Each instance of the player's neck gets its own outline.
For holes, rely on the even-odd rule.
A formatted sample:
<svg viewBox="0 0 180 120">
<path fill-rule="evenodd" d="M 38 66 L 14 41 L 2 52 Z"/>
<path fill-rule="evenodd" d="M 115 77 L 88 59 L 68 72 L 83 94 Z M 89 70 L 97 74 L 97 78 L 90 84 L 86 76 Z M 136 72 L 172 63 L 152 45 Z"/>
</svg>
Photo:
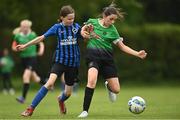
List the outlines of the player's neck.
<svg viewBox="0 0 180 120">
<path fill-rule="evenodd" d="M 73 24 L 68 24 L 62 21 L 62 25 L 67 26 L 71 26 Z"/>
<path fill-rule="evenodd" d="M 102 27 L 106 28 L 110 27 L 106 25 L 104 19 L 99 19 L 99 23 Z"/>
</svg>

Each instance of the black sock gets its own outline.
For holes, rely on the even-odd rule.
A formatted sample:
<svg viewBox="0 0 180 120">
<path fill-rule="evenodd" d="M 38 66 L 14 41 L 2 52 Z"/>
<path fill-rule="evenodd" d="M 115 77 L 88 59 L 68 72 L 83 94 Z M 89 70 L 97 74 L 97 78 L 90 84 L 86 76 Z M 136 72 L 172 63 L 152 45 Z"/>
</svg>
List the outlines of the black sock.
<svg viewBox="0 0 180 120">
<path fill-rule="evenodd" d="M 23 91 L 22 96 L 25 100 L 28 90 L 29 90 L 29 83 L 24 83 L 23 87 Z"/>
<path fill-rule="evenodd" d="M 40 82 L 40 86 L 41 85 L 47 84 L 46 83 L 48 79 L 45 79 L 41 78 L 39 84 Z"/>
<path fill-rule="evenodd" d="M 86 87 L 85 89 L 85 93 L 83 107 L 83 111 L 87 111 L 88 112 L 90 104 L 91 104 L 92 96 L 93 98 L 94 89 Z"/>
</svg>

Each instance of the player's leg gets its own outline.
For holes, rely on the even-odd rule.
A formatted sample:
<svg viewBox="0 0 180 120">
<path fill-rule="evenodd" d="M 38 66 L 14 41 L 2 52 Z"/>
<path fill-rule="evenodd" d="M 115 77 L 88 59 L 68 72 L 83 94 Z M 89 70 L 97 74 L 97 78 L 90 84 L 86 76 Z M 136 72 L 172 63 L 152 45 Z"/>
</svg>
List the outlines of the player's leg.
<svg viewBox="0 0 180 120">
<path fill-rule="evenodd" d="M 77 117 L 84 118 L 88 116 L 88 112 L 91 102 L 94 92 L 94 88 L 95 90 L 98 74 L 98 68 L 99 68 L 96 62 L 89 62 L 88 78 L 87 85 L 85 89 L 85 92 L 83 104 L 83 112 Z"/>
<path fill-rule="evenodd" d="M 49 78 L 46 84 L 39 89 L 41 90 L 38 91 L 31 104 L 22 114 L 21 112 L 21 115 L 27 117 L 27 116 L 31 116 L 32 115 L 34 110 L 41 101 L 45 96 L 50 88 L 53 86 L 57 78 L 57 74 L 53 73 L 51 73 Z"/>
<path fill-rule="evenodd" d="M 6 73 L 6 78 L 7 80 L 9 93 L 12 95 L 16 94 L 15 93 L 11 80 L 11 75 L 8 71 L 8 73 Z"/>
<path fill-rule="evenodd" d="M 30 57 L 31 62 L 32 70 L 33 71 L 31 76 L 32 78 L 36 83 L 41 83 L 39 84 L 44 85 L 46 82 L 46 80 L 41 78 L 37 73 L 36 70 L 37 72 L 37 58 L 36 57 L 32 57 L 31 59 Z"/>
<path fill-rule="evenodd" d="M 119 80 L 116 76 L 115 78 L 110 78 L 105 80 L 108 81 L 108 89 L 109 89 L 114 93 L 118 94 L 120 91 L 120 85 Z"/>
<path fill-rule="evenodd" d="M 62 114 L 66 114 L 67 110 L 66 106 L 65 105 L 65 101 L 71 96 L 72 90 L 72 84 L 71 86 L 67 85 L 65 85 L 65 89 L 64 90 L 60 96 L 58 96 L 58 101 L 61 115 Z"/>
<path fill-rule="evenodd" d="M 29 89 L 30 82 L 30 78 L 32 73 L 31 69 L 26 68 L 24 71 L 23 76 L 23 83 L 22 96 L 21 96 L 15 99 L 20 103 L 24 103 L 25 100 Z"/>
<path fill-rule="evenodd" d="M 64 73 L 65 87 L 64 91 L 62 93 L 58 98 L 59 105 L 60 109 L 60 113 L 62 114 L 66 114 L 67 110 L 65 106 L 65 101 L 71 96 L 74 82 L 74 80 L 77 76 L 78 70 L 78 68 L 74 68 L 66 67 L 66 69 Z"/>
<path fill-rule="evenodd" d="M 118 78 L 116 77 L 117 78 L 112 78 L 106 79 L 105 86 L 107 88 L 110 101 L 113 102 L 117 101 L 116 100 L 116 94 L 118 94 L 120 90 L 120 86 Z"/>
<path fill-rule="evenodd" d="M 48 79 L 48 80 L 45 85 L 41 87 L 41 88 L 38 92 L 33 100 L 31 105 L 29 105 L 31 106 L 27 108 L 21 115 L 27 117 L 27 116 L 31 116 L 33 112 L 36 107 L 44 97 L 47 93 L 49 89 L 51 89 L 53 87 L 56 80 L 59 74 L 60 76 L 63 72 L 62 69 L 63 71 L 63 66 L 60 64 L 56 63 L 55 62 L 52 66 L 49 78 Z"/>
<path fill-rule="evenodd" d="M 104 60 L 103 65 L 101 68 L 102 74 L 105 80 L 106 80 L 105 85 L 106 89 L 107 88 L 110 101 L 112 102 L 116 101 L 116 94 L 119 93 L 120 89 L 120 86 L 119 81 L 117 75 L 117 71 L 113 61 L 105 61 Z"/>
<path fill-rule="evenodd" d="M 65 88 L 65 84 L 64 73 L 63 73 L 60 78 L 61 81 L 59 82 L 61 82 L 60 85 L 61 90 L 62 92 Z"/>
<path fill-rule="evenodd" d="M 44 85 L 47 81 L 46 80 L 41 78 L 36 72 L 37 71 L 33 71 L 31 76 L 33 81 L 40 84 L 40 85 Z"/>
<path fill-rule="evenodd" d="M 6 78 L 4 73 L 2 73 L 2 77 L 3 87 L 3 94 L 6 95 L 8 94 L 8 91 Z"/>
<path fill-rule="evenodd" d="M 39 77 L 37 73 L 33 70 L 31 76 L 32 80 L 37 83 L 40 83 L 41 78 Z"/>
<path fill-rule="evenodd" d="M 78 76 L 79 72 L 78 71 L 77 76 L 74 80 L 73 91 L 73 95 L 76 95 L 79 87 L 79 81 L 80 81 Z"/>
<path fill-rule="evenodd" d="M 8 86 L 9 90 L 11 88 L 13 88 L 11 80 L 10 73 L 6 73 L 6 77 L 8 82 Z"/>
<path fill-rule="evenodd" d="M 78 85 L 79 79 L 78 77 L 74 79 L 73 92 L 74 95 L 76 95 L 78 90 L 79 84 Z M 61 80 L 61 84 L 60 85 L 61 91 L 64 91 L 65 88 L 65 84 L 64 73 L 63 73 L 60 78 Z"/>
<path fill-rule="evenodd" d="M 26 97 L 29 89 L 30 84 L 30 80 L 32 72 L 32 67 L 33 69 L 32 64 L 32 59 L 28 57 L 23 58 L 21 59 L 22 65 L 24 69 L 23 76 L 22 77 L 23 81 L 22 96 L 21 96 L 15 99 L 20 103 L 24 103 Z"/>
<path fill-rule="evenodd" d="M 78 77 L 74 80 L 73 91 L 73 95 L 77 96 L 76 95 L 78 91 L 79 85 L 79 78 Z"/>
</svg>

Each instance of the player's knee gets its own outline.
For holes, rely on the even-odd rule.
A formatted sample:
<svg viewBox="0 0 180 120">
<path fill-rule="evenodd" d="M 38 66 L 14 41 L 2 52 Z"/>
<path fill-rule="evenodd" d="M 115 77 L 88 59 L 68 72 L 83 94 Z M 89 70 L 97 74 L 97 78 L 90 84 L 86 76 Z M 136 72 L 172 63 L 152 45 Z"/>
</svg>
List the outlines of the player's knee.
<svg viewBox="0 0 180 120">
<path fill-rule="evenodd" d="M 44 86 L 48 89 L 51 89 L 54 85 L 55 84 L 48 82 L 50 83 L 46 83 Z"/>
<path fill-rule="evenodd" d="M 37 83 L 39 83 L 41 79 L 38 75 L 37 77 L 34 78 L 34 81 Z"/>
<path fill-rule="evenodd" d="M 71 92 L 69 91 L 70 92 L 65 92 L 66 97 L 67 96 L 71 96 Z"/>
<path fill-rule="evenodd" d="M 23 78 L 23 82 L 30 82 L 30 76 L 26 75 L 22 75 L 24 76 L 21 78 Z"/>
<path fill-rule="evenodd" d="M 118 94 L 120 91 L 120 87 L 115 87 L 117 88 L 111 89 L 113 93 Z"/>
<path fill-rule="evenodd" d="M 30 79 L 26 78 L 23 78 L 23 83 L 30 83 Z"/>
<path fill-rule="evenodd" d="M 92 81 L 88 81 L 88 82 L 87 86 L 91 88 L 95 88 L 96 84 L 96 82 Z"/>
<path fill-rule="evenodd" d="M 121 91 L 119 90 L 115 90 L 114 93 L 117 94 Z"/>
</svg>

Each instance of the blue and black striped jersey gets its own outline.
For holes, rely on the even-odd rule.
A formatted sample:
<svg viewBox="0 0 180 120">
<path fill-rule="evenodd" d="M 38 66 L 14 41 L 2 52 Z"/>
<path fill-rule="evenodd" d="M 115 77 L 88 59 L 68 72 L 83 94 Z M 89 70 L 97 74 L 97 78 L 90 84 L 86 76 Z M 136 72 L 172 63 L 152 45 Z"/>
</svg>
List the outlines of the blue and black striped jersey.
<svg viewBox="0 0 180 120">
<path fill-rule="evenodd" d="M 80 52 L 78 44 L 78 38 L 80 38 L 81 37 L 80 32 L 81 28 L 78 23 L 74 23 L 73 25 L 69 26 L 65 26 L 61 23 L 53 25 L 44 35 L 46 39 L 47 37 L 52 36 L 57 36 L 57 44 L 55 54 L 55 61 L 56 63 L 60 63 L 67 66 L 72 67 L 79 67 L 80 63 Z"/>
</svg>

